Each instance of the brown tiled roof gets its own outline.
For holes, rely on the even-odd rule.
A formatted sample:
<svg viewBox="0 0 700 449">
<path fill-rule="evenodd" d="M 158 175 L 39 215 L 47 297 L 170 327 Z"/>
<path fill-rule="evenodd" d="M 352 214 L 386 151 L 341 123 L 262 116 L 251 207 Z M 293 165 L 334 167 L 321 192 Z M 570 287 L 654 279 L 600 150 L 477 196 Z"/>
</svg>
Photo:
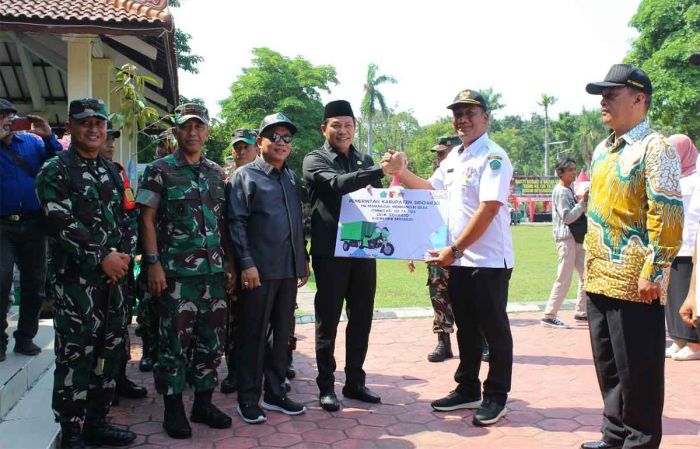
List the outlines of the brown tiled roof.
<svg viewBox="0 0 700 449">
<path fill-rule="evenodd" d="M 172 20 L 167 7 L 167 0 L 0 0 L 0 22 L 24 22 L 34 24 L 57 25 L 61 24 L 68 25 L 73 24 L 114 27 L 127 26 L 158 26 L 170 30 L 172 26 Z"/>
</svg>

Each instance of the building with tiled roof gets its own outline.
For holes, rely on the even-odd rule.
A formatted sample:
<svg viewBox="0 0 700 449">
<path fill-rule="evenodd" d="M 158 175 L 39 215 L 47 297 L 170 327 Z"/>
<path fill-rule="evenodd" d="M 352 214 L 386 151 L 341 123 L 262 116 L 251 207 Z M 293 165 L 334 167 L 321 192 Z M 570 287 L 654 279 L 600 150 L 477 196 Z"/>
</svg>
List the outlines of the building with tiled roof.
<svg viewBox="0 0 700 449">
<path fill-rule="evenodd" d="M 163 114 L 171 112 L 178 103 L 177 64 L 174 46 L 174 26 L 167 0 L 0 0 L 0 98 L 7 98 L 17 106 L 21 113 L 38 113 L 47 117 L 52 126 L 60 127 L 65 121 L 68 102 L 73 99 L 91 96 L 104 98 L 110 110 L 117 111 L 120 97 L 114 93 L 113 76 L 115 70 L 127 63 L 135 66 L 139 75 L 147 75 L 154 81 L 146 83 L 144 94 L 148 101 Z M 135 137 L 131 143 L 124 136 L 118 156 L 122 163 L 135 158 Z"/>
</svg>

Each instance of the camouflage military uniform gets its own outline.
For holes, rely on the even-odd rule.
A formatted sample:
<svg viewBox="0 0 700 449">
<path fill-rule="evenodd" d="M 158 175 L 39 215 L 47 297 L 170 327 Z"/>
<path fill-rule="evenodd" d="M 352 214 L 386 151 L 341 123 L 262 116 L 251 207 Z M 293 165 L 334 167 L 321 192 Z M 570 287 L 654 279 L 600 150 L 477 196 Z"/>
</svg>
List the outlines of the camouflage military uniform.
<svg viewBox="0 0 700 449">
<path fill-rule="evenodd" d="M 224 209 L 224 174 L 221 168 L 204 157 L 197 164 L 188 164 L 181 149 L 156 161 L 147 167 L 137 196 L 137 203 L 156 209 L 156 229 L 159 258 L 167 279 L 167 288 L 158 299 L 158 311 L 160 316 L 158 357 L 154 370 L 157 391 L 162 394 L 172 395 L 181 394 L 187 381 L 196 392 L 212 391 L 217 381 L 217 368 L 220 362 L 226 312 L 223 259 L 221 237 Z"/>
<path fill-rule="evenodd" d="M 452 333 L 454 328 L 454 316 L 447 289 L 448 270 L 438 266 L 432 265 L 428 265 L 428 284 L 431 302 L 434 312 L 433 333 Z"/>
<path fill-rule="evenodd" d="M 143 356 L 155 360 L 157 359 L 157 347 L 159 322 L 158 317 L 158 305 L 156 300 L 150 292 L 146 291 L 147 287 L 139 287 L 139 300 L 136 315 L 137 327 L 134 333 L 141 338 L 144 350 Z M 142 264 L 141 272 L 137 282 L 146 284 L 147 270 Z"/>
<path fill-rule="evenodd" d="M 83 159 L 72 146 L 66 153 L 47 161 L 36 178 L 37 193 L 47 215 L 48 233 L 54 240 L 54 259 L 56 306 L 54 322 L 56 363 L 52 406 L 58 422 L 79 422 L 84 417 L 100 419 L 107 414 L 119 368 L 119 359 L 123 353 L 125 313 L 124 302 L 120 285 L 108 286 L 99 262 L 114 248 L 123 253 L 132 254 L 136 238 L 136 223 L 124 214 L 122 200 L 123 186 L 111 163 L 99 156 L 95 159 Z M 108 303 L 110 312 L 105 313 Z"/>
</svg>

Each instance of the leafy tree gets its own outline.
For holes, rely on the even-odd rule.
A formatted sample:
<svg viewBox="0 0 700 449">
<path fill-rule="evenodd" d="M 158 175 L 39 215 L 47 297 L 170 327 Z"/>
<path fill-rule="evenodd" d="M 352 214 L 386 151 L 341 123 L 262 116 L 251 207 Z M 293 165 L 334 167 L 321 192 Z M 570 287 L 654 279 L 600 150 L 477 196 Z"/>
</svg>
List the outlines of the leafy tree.
<svg viewBox="0 0 700 449">
<path fill-rule="evenodd" d="M 490 114 L 492 115 L 502 109 L 506 105 L 501 102 L 502 98 L 502 94 L 495 92 L 493 88 L 487 88 L 489 89 L 484 89 L 479 92 L 484 99 L 488 107 Z"/>
<path fill-rule="evenodd" d="M 444 117 L 433 123 L 419 128 L 412 133 L 411 138 L 407 141 L 406 151 L 409 161 L 410 169 L 415 173 L 425 178 L 429 177 L 435 169 L 435 154 L 429 150 L 436 144 L 437 138 L 444 135 L 450 135 L 454 134 L 451 117 Z"/>
<path fill-rule="evenodd" d="M 633 41 L 632 48 L 624 61 L 641 67 L 651 78 L 654 89 L 650 115 L 656 126 L 660 125 L 669 128 L 674 132 L 687 134 L 697 139 L 700 133 L 700 68 L 688 66 L 689 56 L 700 49 L 700 3 L 696 0 L 642 0 L 636 13 L 629 24 L 640 32 L 639 36 Z"/>
<path fill-rule="evenodd" d="M 362 103 L 362 109 L 363 119 L 367 122 L 368 150 L 369 154 L 372 155 L 373 147 L 373 124 L 376 114 L 376 104 L 378 104 L 383 115 L 386 116 L 388 109 L 383 94 L 377 89 L 381 84 L 390 83 L 395 85 L 396 81 L 393 77 L 385 75 L 378 75 L 378 66 L 371 62 L 368 66 L 366 82 L 364 86 L 364 90 L 365 94 Z"/>
<path fill-rule="evenodd" d="M 199 55 L 193 54 L 188 42 L 192 37 L 192 35 L 176 28 L 174 32 L 174 42 L 178 67 L 179 68 L 188 72 L 196 74 L 199 74 L 198 64 L 204 61 L 204 58 Z M 169 6 L 174 7 L 180 7 L 180 0 L 169 0 Z"/>
<path fill-rule="evenodd" d="M 220 102 L 222 109 L 220 114 L 224 121 L 224 130 L 230 136 L 233 129 L 241 127 L 257 128 L 264 117 L 275 112 L 281 112 L 288 116 L 299 129 L 292 143 L 292 151 L 288 164 L 300 174 L 301 163 L 305 154 L 323 144 L 323 137 L 319 130 L 323 115 L 323 105 L 320 98 L 320 91 L 329 92 L 329 84 L 338 84 L 335 68 L 329 65 L 315 66 L 302 57 L 288 58 L 268 48 L 256 48 L 252 50 L 253 56 L 252 66 L 243 69 L 242 75 L 231 84 L 229 97 Z"/>
</svg>

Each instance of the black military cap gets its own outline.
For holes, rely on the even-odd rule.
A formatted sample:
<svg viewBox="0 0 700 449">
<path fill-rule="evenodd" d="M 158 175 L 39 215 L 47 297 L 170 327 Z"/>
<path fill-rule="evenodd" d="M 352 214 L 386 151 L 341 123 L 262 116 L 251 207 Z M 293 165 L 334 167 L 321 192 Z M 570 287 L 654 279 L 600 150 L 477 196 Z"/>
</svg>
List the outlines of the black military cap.
<svg viewBox="0 0 700 449">
<path fill-rule="evenodd" d="M 7 99 L 1 98 L 0 99 L 0 111 L 11 111 L 17 113 L 18 111 L 14 105 L 9 101 Z"/>
<path fill-rule="evenodd" d="M 274 113 L 267 116 L 262 120 L 260 127 L 260 135 L 264 134 L 267 129 L 276 126 L 285 126 L 291 131 L 292 135 L 297 134 L 297 128 L 290 119 L 280 112 Z"/>
<path fill-rule="evenodd" d="M 454 98 L 453 103 L 446 107 L 449 109 L 453 110 L 456 106 L 466 104 L 473 104 L 481 106 L 485 111 L 489 111 L 485 100 L 481 94 L 477 91 L 469 89 L 465 89 L 458 93 L 456 97 Z"/>
<path fill-rule="evenodd" d="M 691 55 L 689 59 L 690 64 L 697 66 L 700 66 L 700 53 L 695 53 Z"/>
<path fill-rule="evenodd" d="M 646 73 L 637 67 L 627 64 L 615 64 L 610 69 L 604 80 L 601 82 L 587 83 L 586 90 L 589 94 L 596 95 L 601 95 L 604 89 L 612 87 L 620 87 L 627 86 L 636 89 L 649 95 L 652 95 L 652 85 L 650 80 Z"/>
<path fill-rule="evenodd" d="M 91 117 L 98 117 L 107 120 L 109 119 L 105 104 L 103 99 L 89 98 L 80 99 L 71 101 L 69 108 L 69 116 L 77 120 L 80 120 Z"/>
</svg>

